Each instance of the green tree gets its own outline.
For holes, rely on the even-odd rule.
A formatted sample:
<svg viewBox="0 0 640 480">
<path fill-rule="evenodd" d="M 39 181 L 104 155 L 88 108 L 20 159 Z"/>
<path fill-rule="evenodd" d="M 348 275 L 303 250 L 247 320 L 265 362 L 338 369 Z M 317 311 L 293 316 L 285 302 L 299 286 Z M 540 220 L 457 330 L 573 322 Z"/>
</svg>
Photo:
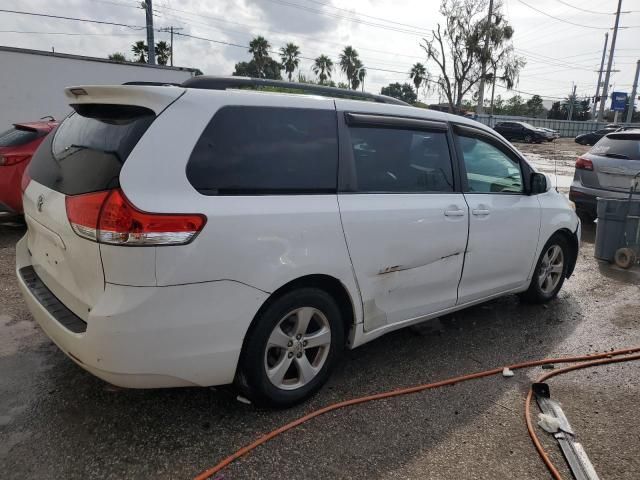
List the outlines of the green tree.
<svg viewBox="0 0 640 480">
<path fill-rule="evenodd" d="M 412 104 L 417 101 L 417 94 L 409 83 L 405 83 L 401 84 L 396 82 L 389 85 L 381 88 L 381 94 L 384 95 L 399 99 L 407 103 Z"/>
<path fill-rule="evenodd" d="M 155 46 L 155 53 L 158 65 L 167 65 L 169 59 L 171 54 L 171 49 L 169 45 L 164 41 L 158 41 Z"/>
<path fill-rule="evenodd" d="M 125 54 L 120 52 L 113 52 L 115 53 L 109 55 L 107 59 L 118 62 L 126 62 L 127 60 Z"/>
<path fill-rule="evenodd" d="M 294 72 L 299 65 L 300 61 L 300 50 L 298 46 L 292 43 L 287 43 L 286 46 L 280 49 L 280 54 L 282 65 L 284 69 L 287 74 L 289 81 L 292 81 L 292 77 Z"/>
<path fill-rule="evenodd" d="M 543 113 L 545 109 L 544 107 L 542 98 L 538 95 L 533 95 L 530 99 L 526 101 L 526 115 L 532 117 L 539 117 Z"/>
<path fill-rule="evenodd" d="M 329 79 L 331 78 L 332 71 L 334 66 L 332 60 L 326 55 L 322 54 L 314 60 L 314 63 L 312 67 L 313 72 L 318 76 L 319 83 L 322 85 Z"/>
<path fill-rule="evenodd" d="M 364 92 L 364 80 L 367 73 L 366 69 L 360 59 L 357 59 L 355 63 L 356 69 L 356 74 L 355 78 L 352 83 L 352 87 L 355 91 L 361 84 Z"/>
<path fill-rule="evenodd" d="M 136 41 L 132 46 L 132 51 L 134 56 L 138 58 L 137 62 L 142 63 L 146 63 L 147 59 L 146 58 L 148 52 L 148 48 L 144 41 Z"/>
<path fill-rule="evenodd" d="M 342 71 L 346 76 L 352 90 L 356 90 L 360 83 L 359 73 L 361 72 L 358 70 L 364 68 L 361 61 L 360 61 L 358 52 L 352 46 L 346 46 L 340 54 L 339 57 L 339 63 Z"/>
<path fill-rule="evenodd" d="M 526 105 L 523 101 L 522 97 L 519 95 L 515 95 L 506 101 L 506 105 L 505 112 L 507 115 L 520 116 L 524 116 L 526 113 Z"/>
<path fill-rule="evenodd" d="M 253 60 L 257 69 L 257 78 L 265 78 L 265 68 L 270 58 L 269 53 L 271 46 L 267 40 L 263 36 L 258 36 L 251 40 L 248 51 L 253 56 Z"/>
<path fill-rule="evenodd" d="M 248 62 L 240 62 L 235 65 L 233 76 L 237 76 L 259 78 L 263 78 L 275 80 L 282 80 L 281 71 L 281 65 L 270 57 L 266 59 L 261 73 L 254 59 Z"/>
<path fill-rule="evenodd" d="M 566 119 L 566 115 L 567 113 L 561 106 L 561 101 L 557 101 L 552 103 L 552 106 L 547 115 L 547 118 L 552 119 L 556 119 L 561 120 Z"/>
<path fill-rule="evenodd" d="M 409 73 L 409 77 L 413 82 L 415 89 L 416 93 L 419 92 L 420 87 L 427 81 L 427 71 L 425 67 L 422 63 L 416 62 L 412 67 Z"/>
</svg>

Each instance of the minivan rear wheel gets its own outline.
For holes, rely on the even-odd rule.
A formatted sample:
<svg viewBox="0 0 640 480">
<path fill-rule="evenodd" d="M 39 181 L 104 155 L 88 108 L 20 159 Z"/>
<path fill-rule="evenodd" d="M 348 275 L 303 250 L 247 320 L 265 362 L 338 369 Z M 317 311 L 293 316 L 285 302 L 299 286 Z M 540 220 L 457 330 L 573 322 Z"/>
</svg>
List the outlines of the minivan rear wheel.
<svg viewBox="0 0 640 480">
<path fill-rule="evenodd" d="M 527 291 L 521 294 L 521 298 L 526 301 L 532 303 L 545 303 L 555 298 L 562 287 L 567 274 L 569 255 L 569 249 L 568 244 L 564 237 L 559 234 L 554 234 L 544 247 L 536 265 L 530 285 Z"/>
<path fill-rule="evenodd" d="M 325 383 L 343 348 L 344 334 L 340 310 L 334 299 L 325 291 L 314 288 L 303 288 L 287 293 L 271 302 L 258 316 L 246 340 L 240 364 L 241 383 L 240 388 L 255 404 L 279 408 L 291 406 L 311 396 Z"/>
</svg>

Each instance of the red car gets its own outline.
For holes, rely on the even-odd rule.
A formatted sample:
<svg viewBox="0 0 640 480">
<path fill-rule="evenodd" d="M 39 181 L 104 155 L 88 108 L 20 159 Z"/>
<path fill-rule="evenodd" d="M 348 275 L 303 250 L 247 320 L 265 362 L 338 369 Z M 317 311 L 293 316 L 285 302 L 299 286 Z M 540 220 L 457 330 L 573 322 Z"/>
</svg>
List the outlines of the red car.
<svg viewBox="0 0 640 480">
<path fill-rule="evenodd" d="M 37 122 L 21 123 L 14 124 L 12 128 L 0 134 L 0 218 L 23 214 L 21 184 L 22 176 L 34 153 L 49 132 L 57 126 L 58 122 L 51 117 L 51 121 L 43 119 Z"/>
</svg>

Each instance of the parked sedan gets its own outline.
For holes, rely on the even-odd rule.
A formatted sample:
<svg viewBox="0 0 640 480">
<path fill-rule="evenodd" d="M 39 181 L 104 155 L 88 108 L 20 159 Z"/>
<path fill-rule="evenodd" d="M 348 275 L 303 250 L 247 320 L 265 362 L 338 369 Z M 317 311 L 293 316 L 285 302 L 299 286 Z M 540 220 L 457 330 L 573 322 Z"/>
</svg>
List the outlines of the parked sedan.
<svg viewBox="0 0 640 480">
<path fill-rule="evenodd" d="M 607 125 L 607 126 L 599 130 L 579 135 L 575 137 L 575 142 L 579 144 L 586 145 L 594 145 L 602 138 L 606 135 L 615 132 L 621 127 L 617 125 Z"/>
<path fill-rule="evenodd" d="M 610 133 L 603 138 L 588 152 L 576 160 L 574 179 L 570 189 L 569 197 L 576 205 L 577 211 L 583 218 L 592 220 L 596 218 L 597 197 L 616 198 L 627 198 L 633 176 L 640 171 L 640 129 Z"/>
<path fill-rule="evenodd" d="M 548 136 L 547 141 L 551 142 L 556 139 L 560 138 L 560 133 L 556 130 L 551 129 L 543 127 L 540 127 L 540 130 L 542 130 L 548 133 L 549 137 Z"/>
<path fill-rule="evenodd" d="M 58 124 L 52 117 L 51 120 L 43 120 L 36 122 L 14 124 L 12 128 L 0 134 L 0 218 L 5 217 L 19 215 L 23 213 L 21 190 L 21 180 L 24 172 L 30 161 L 33 154 L 48 133 Z"/>
<path fill-rule="evenodd" d="M 519 122 L 511 121 L 509 122 L 500 122 L 495 125 L 494 129 L 509 141 L 523 141 L 526 143 L 539 143 L 547 140 L 551 138 L 551 134 L 540 128 L 535 127 L 525 122 Z"/>
</svg>

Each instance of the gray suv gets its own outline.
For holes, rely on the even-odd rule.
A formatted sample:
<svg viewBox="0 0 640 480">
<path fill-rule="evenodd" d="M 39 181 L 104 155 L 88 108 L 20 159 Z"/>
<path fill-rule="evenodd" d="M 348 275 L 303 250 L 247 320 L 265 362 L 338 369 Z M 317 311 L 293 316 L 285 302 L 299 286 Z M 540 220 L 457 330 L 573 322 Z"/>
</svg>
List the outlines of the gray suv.
<svg viewBox="0 0 640 480">
<path fill-rule="evenodd" d="M 633 177 L 640 171 L 640 129 L 636 129 L 610 133 L 597 142 L 588 152 L 577 159 L 575 166 L 574 180 L 570 188 L 569 198 L 576 204 L 577 211 L 582 217 L 591 221 L 597 217 L 597 197 L 616 198 L 627 198 Z"/>
</svg>

